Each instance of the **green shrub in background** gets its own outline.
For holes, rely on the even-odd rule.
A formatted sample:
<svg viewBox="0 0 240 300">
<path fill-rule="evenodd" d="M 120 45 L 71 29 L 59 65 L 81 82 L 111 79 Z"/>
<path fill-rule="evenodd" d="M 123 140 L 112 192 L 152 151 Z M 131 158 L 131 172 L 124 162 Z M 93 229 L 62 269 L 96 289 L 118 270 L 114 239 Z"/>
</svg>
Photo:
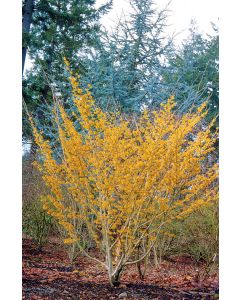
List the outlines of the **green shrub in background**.
<svg viewBox="0 0 240 300">
<path fill-rule="evenodd" d="M 151 252 L 150 256 L 156 268 L 161 267 L 162 259 L 171 260 L 180 257 L 190 257 L 194 263 L 197 271 L 196 280 L 202 281 L 210 275 L 215 274 L 215 272 L 218 268 L 218 259 L 219 243 L 218 232 L 219 230 L 218 207 L 216 203 L 215 204 L 201 208 L 191 214 L 185 220 L 176 220 L 172 223 L 164 227 L 161 234 L 159 235 L 158 239 Z M 137 267 L 141 279 L 143 278 L 149 261 L 148 256 L 143 264 Z"/>
<path fill-rule="evenodd" d="M 23 230 L 24 233 L 31 237 L 38 247 L 39 248 L 41 249 L 42 245 L 46 242 L 53 224 L 52 223 L 52 217 L 48 215 L 43 211 L 42 206 L 39 200 L 35 198 L 35 201 L 28 202 L 24 202 L 23 207 L 23 216 L 22 220 Z"/>
<path fill-rule="evenodd" d="M 219 243 L 218 232 L 219 229 L 218 224 L 218 207 L 211 206 L 200 209 L 189 216 L 183 223 L 179 225 L 177 238 L 179 246 L 181 247 L 182 251 L 189 255 L 197 262 L 204 261 L 208 264 L 215 260 L 218 255 L 218 241 Z"/>
<path fill-rule="evenodd" d="M 22 229 L 25 234 L 33 239 L 40 250 L 42 246 L 46 241 L 49 235 L 55 227 L 52 220 L 52 217 L 46 214 L 42 208 L 42 205 L 40 201 L 40 195 L 42 195 L 46 189 L 45 185 L 37 169 L 32 165 L 33 157 L 30 153 L 23 156 L 22 169 L 22 180 L 23 184 L 22 195 Z"/>
<path fill-rule="evenodd" d="M 180 220 L 173 223 L 170 227 L 165 229 L 171 234 L 167 235 L 164 235 L 157 246 L 158 252 L 156 251 L 154 258 L 156 262 L 161 262 L 161 255 L 159 258 L 159 253 L 163 256 L 169 257 L 178 256 L 190 256 L 194 261 L 199 272 L 198 275 L 198 280 L 203 280 L 218 268 L 219 242 L 219 216 L 217 203 L 200 209 L 194 212 L 184 220 Z M 158 261 L 156 258 L 156 253 L 157 253 Z M 165 246 L 161 249 L 162 244 Z M 201 265 L 200 269 L 197 267 Z"/>
</svg>

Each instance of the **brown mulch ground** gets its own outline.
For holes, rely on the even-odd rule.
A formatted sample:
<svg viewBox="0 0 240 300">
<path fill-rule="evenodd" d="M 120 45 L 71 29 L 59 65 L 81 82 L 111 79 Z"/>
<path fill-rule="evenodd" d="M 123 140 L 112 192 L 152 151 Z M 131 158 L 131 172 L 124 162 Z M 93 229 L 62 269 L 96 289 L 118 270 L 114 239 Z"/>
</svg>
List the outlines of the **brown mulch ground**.
<svg viewBox="0 0 240 300">
<path fill-rule="evenodd" d="M 128 267 L 123 276 L 119 287 L 114 288 L 109 285 L 107 274 L 105 270 L 94 262 L 80 256 L 75 265 L 71 266 L 66 253 L 57 242 L 50 242 L 40 251 L 37 250 L 32 241 L 28 239 L 23 239 L 23 299 L 29 299 L 33 300 L 42 299 L 71 299 L 75 300 L 86 299 L 100 299 L 104 300 L 113 299 L 119 299 L 119 295 L 125 291 L 127 294 L 127 299 L 169 300 L 174 299 L 184 300 L 191 299 L 218 299 L 218 275 L 214 274 L 210 276 L 202 282 L 199 282 L 199 272 L 203 270 L 204 265 L 198 267 L 198 272 L 192 261 L 188 258 L 180 258 L 169 261 L 163 261 L 159 269 L 150 264 L 144 280 L 140 280 L 135 266 Z"/>
</svg>

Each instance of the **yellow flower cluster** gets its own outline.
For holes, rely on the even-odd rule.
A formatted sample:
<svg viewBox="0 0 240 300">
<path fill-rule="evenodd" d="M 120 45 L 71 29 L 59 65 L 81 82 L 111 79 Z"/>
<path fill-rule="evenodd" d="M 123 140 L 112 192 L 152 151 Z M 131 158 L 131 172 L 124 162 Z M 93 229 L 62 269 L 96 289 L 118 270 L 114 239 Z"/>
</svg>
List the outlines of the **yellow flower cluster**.
<svg viewBox="0 0 240 300">
<path fill-rule="evenodd" d="M 69 235 L 65 242 L 70 243 L 82 238 L 76 235 L 74 223 L 78 219 L 83 220 L 96 242 L 104 245 L 103 249 L 110 249 L 112 255 L 131 254 L 142 239 L 148 237 L 149 245 L 155 241 L 164 223 L 182 217 L 201 206 L 216 200 L 218 196 L 218 190 L 216 180 L 218 176 L 218 165 L 207 165 L 206 158 L 212 151 L 216 139 L 211 132 L 211 125 L 202 130 L 199 125 L 206 113 L 206 102 L 193 113 L 188 113 L 181 117 L 174 113 L 175 100 L 171 96 L 167 103 L 162 105 L 160 110 L 151 112 L 145 110 L 137 122 L 133 123 L 117 114 L 109 114 L 104 112 L 96 106 L 88 90 L 85 94 L 79 86 L 75 77 L 71 73 L 70 80 L 72 86 L 74 102 L 78 111 L 77 115 L 82 128 L 80 133 L 75 127 L 71 119 L 62 106 L 55 108 L 54 112 L 58 130 L 59 140 L 62 150 L 62 162 L 56 162 L 53 157 L 53 150 L 39 132 L 34 128 L 35 140 L 39 147 L 39 151 L 44 161 L 37 164 L 43 175 L 44 179 L 51 192 L 49 196 L 44 198 L 44 208 L 59 221 Z M 194 138 L 190 139 L 189 134 L 194 134 Z"/>
</svg>

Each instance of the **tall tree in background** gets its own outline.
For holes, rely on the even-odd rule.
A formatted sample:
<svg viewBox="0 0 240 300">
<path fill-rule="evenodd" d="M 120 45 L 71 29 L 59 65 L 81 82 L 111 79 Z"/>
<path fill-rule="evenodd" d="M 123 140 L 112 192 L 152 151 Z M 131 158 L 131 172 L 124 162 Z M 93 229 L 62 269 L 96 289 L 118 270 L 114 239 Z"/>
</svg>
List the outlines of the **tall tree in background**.
<svg viewBox="0 0 240 300">
<path fill-rule="evenodd" d="M 92 44 L 93 40 L 93 34 L 99 31 L 99 18 L 111 8 L 111 0 L 97 9 L 95 6 L 95 0 L 35 0 L 31 30 L 29 36 L 29 56 L 33 63 L 33 67 L 26 75 L 23 81 L 23 96 L 31 112 L 38 117 L 38 119 L 43 121 L 44 117 L 43 107 L 44 103 L 51 103 L 52 95 L 51 93 L 50 82 L 59 88 L 63 94 L 68 92 L 67 85 L 64 75 L 64 68 L 63 57 L 71 58 L 72 68 L 82 70 L 81 63 L 81 59 L 86 47 Z M 24 117 L 23 127 L 24 131 L 23 135 L 27 137 L 30 133 L 26 124 L 26 120 Z"/>
<path fill-rule="evenodd" d="M 139 112 L 143 104 L 148 105 L 155 99 L 162 98 L 160 94 L 162 89 L 161 82 L 161 75 L 165 66 L 165 62 L 164 58 L 166 54 L 171 48 L 172 40 L 165 32 L 168 16 L 168 6 L 158 11 L 152 0 L 131 0 L 132 13 L 126 16 L 122 15 L 112 32 L 103 32 L 101 38 L 97 40 L 98 42 L 95 50 L 91 52 L 86 61 L 86 67 L 87 71 L 81 80 L 92 84 L 92 92 L 95 98 L 104 109 L 111 109 L 117 107 L 126 113 Z M 166 95 L 165 99 L 170 96 Z"/>
<path fill-rule="evenodd" d="M 206 37 L 199 33 L 195 22 L 191 23 L 189 37 L 183 43 L 181 47 L 174 46 L 174 38 L 170 38 L 165 32 L 168 19 L 168 7 L 157 13 L 152 0 L 131 0 L 133 12 L 130 16 L 120 18 L 112 32 L 103 32 L 95 50 L 88 56 L 85 67 L 87 71 L 81 80 L 87 83 L 91 82 L 93 95 L 105 110 L 116 106 L 127 113 L 139 111 L 144 106 L 155 108 L 170 95 L 175 95 L 178 102 L 177 108 L 179 112 L 184 113 L 194 104 L 199 105 L 206 100 L 209 99 L 209 118 L 215 117 L 218 113 L 218 28 L 213 24 L 214 34 Z"/>
<path fill-rule="evenodd" d="M 176 98 L 178 101 L 178 109 L 182 112 L 186 112 L 193 104 L 198 105 L 207 100 L 209 112 L 208 116 L 209 120 L 218 115 L 219 103 L 219 40 L 218 29 L 216 25 L 212 24 L 213 31 L 214 33 L 205 37 L 199 33 L 196 22 L 192 21 L 189 29 L 190 33 L 189 37 L 185 40 L 180 48 L 170 53 L 168 58 L 169 66 L 164 73 L 163 77 L 170 94 L 175 94 Z"/>
<path fill-rule="evenodd" d="M 34 4 L 34 0 L 25 0 L 23 3 L 22 22 L 22 32 L 23 36 L 22 51 L 22 75 L 24 70 L 24 69 L 28 43 L 29 37 L 30 28 L 32 21 L 32 17 Z"/>
</svg>

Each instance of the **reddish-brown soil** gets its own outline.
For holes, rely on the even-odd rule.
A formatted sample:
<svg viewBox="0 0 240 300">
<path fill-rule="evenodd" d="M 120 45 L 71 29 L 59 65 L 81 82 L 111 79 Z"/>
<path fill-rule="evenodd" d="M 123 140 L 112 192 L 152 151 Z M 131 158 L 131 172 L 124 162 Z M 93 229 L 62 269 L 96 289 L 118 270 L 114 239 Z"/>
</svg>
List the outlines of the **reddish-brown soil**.
<svg viewBox="0 0 240 300">
<path fill-rule="evenodd" d="M 204 268 L 203 264 L 197 268 L 189 258 L 180 258 L 169 261 L 164 260 L 159 268 L 155 268 L 152 263 L 149 266 L 144 280 L 140 280 L 135 266 L 129 267 L 125 272 L 121 280 L 121 286 L 114 288 L 110 286 L 106 272 L 102 267 L 84 257 L 79 257 L 74 266 L 71 265 L 66 254 L 57 242 L 50 242 L 40 251 L 37 250 L 32 241 L 28 239 L 23 239 L 23 299 L 29 299 L 33 300 L 38 299 L 71 299 L 75 300 L 86 299 L 100 299 L 104 300 L 113 299 L 119 299 L 119 294 L 127 292 L 127 299 L 157 299 L 161 300 L 180 299 L 218 299 L 218 278 L 217 274 L 210 275 L 201 282 L 198 275 L 203 273 Z"/>
</svg>

